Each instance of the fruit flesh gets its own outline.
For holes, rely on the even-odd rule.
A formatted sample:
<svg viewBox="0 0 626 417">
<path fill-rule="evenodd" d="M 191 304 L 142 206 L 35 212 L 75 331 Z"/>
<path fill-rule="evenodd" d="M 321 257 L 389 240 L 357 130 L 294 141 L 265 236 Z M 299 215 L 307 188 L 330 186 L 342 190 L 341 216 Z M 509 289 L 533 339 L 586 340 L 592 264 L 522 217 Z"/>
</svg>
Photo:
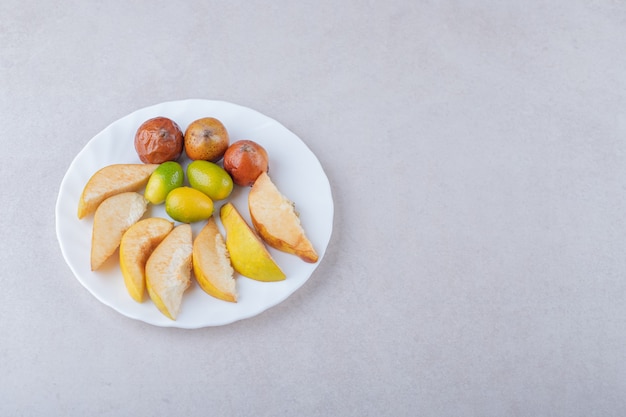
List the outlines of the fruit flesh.
<svg viewBox="0 0 626 417">
<path fill-rule="evenodd" d="M 286 276 L 273 259 L 261 240 L 250 227 L 237 210 L 232 203 L 227 203 L 220 209 L 220 217 L 226 231 L 226 246 L 230 254 L 231 262 L 234 269 L 242 275 L 255 280 L 268 282 L 285 280 Z"/>
<path fill-rule="evenodd" d="M 267 173 L 262 173 L 253 186 L 248 196 L 249 208 L 252 222 L 256 230 L 266 243 L 279 250 L 296 255 L 306 262 L 313 263 L 318 260 L 318 255 L 306 235 L 299 218 L 295 211 L 294 204 L 285 197 L 271 180 Z"/>
<path fill-rule="evenodd" d="M 120 244 L 123 234 L 142 217 L 147 208 L 147 202 L 142 195 L 134 192 L 127 192 L 112 196 L 108 198 L 100 204 L 94 216 L 92 235 L 91 256 L 91 269 L 96 270 L 100 268 L 109 257 L 113 254 Z"/>
<path fill-rule="evenodd" d="M 123 235 L 119 251 L 120 267 L 128 293 L 134 300 L 140 303 L 144 301 L 145 287 L 145 265 L 154 248 L 165 238 L 173 228 L 173 223 L 163 218 L 150 218 L 141 220 L 129 228 Z"/>
<path fill-rule="evenodd" d="M 210 218 L 206 224 L 194 240 L 193 251 L 193 266 L 195 276 L 201 288 L 210 295 L 219 299 L 226 301 L 237 302 L 236 282 L 233 277 L 234 271 L 230 263 L 230 258 L 223 238 L 218 229 L 214 218 Z"/>
<path fill-rule="evenodd" d="M 147 183 L 151 175 L 159 165 L 155 164 L 112 164 L 102 168 L 92 175 L 83 189 L 79 202 L 77 215 L 79 220 L 96 211 L 97 207 L 106 199 L 112 196 L 123 192 L 138 191 Z"/>
<path fill-rule="evenodd" d="M 184 224 L 174 228 L 167 236 L 154 250 L 148 259 L 145 270 L 146 278 L 146 286 L 149 295 L 156 307 L 168 318 L 176 320 L 180 310 L 183 294 L 190 285 L 192 264 L 192 234 L 191 225 Z"/>
</svg>

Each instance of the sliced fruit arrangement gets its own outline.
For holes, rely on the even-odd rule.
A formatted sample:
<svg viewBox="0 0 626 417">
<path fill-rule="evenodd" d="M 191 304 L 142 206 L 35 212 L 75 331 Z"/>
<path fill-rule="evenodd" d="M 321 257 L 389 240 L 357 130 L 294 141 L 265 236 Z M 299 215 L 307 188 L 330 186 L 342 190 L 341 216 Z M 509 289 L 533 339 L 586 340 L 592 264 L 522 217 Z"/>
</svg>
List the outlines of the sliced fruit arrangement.
<svg viewBox="0 0 626 417">
<path fill-rule="evenodd" d="M 195 276 L 201 288 L 207 293 L 219 299 L 232 302 L 237 302 L 236 281 L 234 277 L 234 271 L 231 265 L 229 253 L 227 249 L 223 238 L 218 228 L 214 218 L 210 218 L 194 240 L 193 247 L 193 268 Z"/>
<path fill-rule="evenodd" d="M 289 200 L 280 192 L 267 173 L 263 171 L 257 179 L 249 192 L 248 199 L 250 213 L 252 222 L 259 235 L 271 246 L 279 250 L 296 255 L 306 262 L 313 263 L 318 261 L 318 255 L 307 237 L 295 208 L 295 204 Z"/>
<path fill-rule="evenodd" d="M 239 140 L 231 144 L 227 130 L 219 120 L 210 117 L 198 119 L 191 123 L 184 134 L 173 120 L 161 116 L 143 122 L 135 134 L 135 149 L 143 164 L 113 164 L 98 170 L 86 183 L 78 204 L 78 219 L 95 212 L 93 220 L 91 256 L 91 269 L 96 271 L 119 249 L 119 265 L 127 291 L 133 300 L 142 303 L 146 292 L 159 311 L 175 321 L 181 309 L 184 292 L 190 287 L 192 275 L 204 291 L 216 299 L 236 303 L 239 297 L 237 290 L 237 274 L 258 281 L 272 282 L 285 280 L 287 276 L 273 258 L 266 245 L 287 253 L 296 255 L 306 262 L 317 262 L 319 257 L 303 228 L 293 202 L 281 193 L 268 174 L 269 162 L 267 150 L 252 140 Z M 235 186 L 249 188 L 248 207 L 252 222 L 251 227 L 229 199 Z M 149 205 L 162 205 L 170 219 L 155 217 L 142 219 Z M 185 171 L 177 159 L 184 153 L 191 160 L 186 169 L 188 187 L 184 181 Z M 194 240 L 191 223 L 205 222 Z M 214 201 L 224 200 L 217 218 L 214 214 Z M 218 226 L 218 219 L 226 232 L 224 238 Z"/>
<path fill-rule="evenodd" d="M 158 164 L 114 164 L 105 167 L 97 171 L 88 181 L 80 197 L 78 207 L 78 218 L 81 219 L 94 212 L 99 205 L 107 198 L 119 193 L 131 191 L 137 191 L 146 185 L 151 175 L 157 168 Z"/>
</svg>

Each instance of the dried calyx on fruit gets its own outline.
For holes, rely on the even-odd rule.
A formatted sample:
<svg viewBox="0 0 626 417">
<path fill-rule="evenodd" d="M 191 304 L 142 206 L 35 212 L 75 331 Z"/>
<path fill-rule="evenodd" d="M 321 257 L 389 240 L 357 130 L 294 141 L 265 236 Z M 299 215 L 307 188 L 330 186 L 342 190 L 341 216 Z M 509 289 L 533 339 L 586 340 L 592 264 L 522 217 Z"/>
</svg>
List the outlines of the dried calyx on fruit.
<svg viewBox="0 0 626 417">
<path fill-rule="evenodd" d="M 145 163 L 156 164 L 160 164 L 167 161 L 174 161 L 178 159 L 182 153 L 184 143 L 183 134 L 179 126 L 171 119 L 164 117 L 155 117 L 144 122 L 138 129 L 135 135 L 134 143 L 136 151 L 141 161 Z"/>
<path fill-rule="evenodd" d="M 223 162 L 224 168 L 231 176 L 235 184 L 242 186 L 252 186 L 262 172 L 267 172 L 269 168 L 269 159 L 266 150 L 259 144 L 250 140 L 241 140 L 232 144 L 226 151 Z"/>
</svg>

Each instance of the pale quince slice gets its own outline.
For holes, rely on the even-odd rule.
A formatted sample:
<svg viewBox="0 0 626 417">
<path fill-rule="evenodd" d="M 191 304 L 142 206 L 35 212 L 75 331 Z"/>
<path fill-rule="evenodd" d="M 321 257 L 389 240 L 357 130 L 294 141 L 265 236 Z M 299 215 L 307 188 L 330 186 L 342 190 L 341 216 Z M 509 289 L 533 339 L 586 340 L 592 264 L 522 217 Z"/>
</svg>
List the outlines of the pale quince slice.
<svg viewBox="0 0 626 417">
<path fill-rule="evenodd" d="M 168 318 L 175 321 L 180 311 L 184 292 L 191 285 L 192 255 L 192 227 L 188 224 L 181 224 L 172 230 L 153 251 L 146 263 L 145 272 L 147 290 L 150 297 L 158 309 Z"/>
<path fill-rule="evenodd" d="M 85 186 L 80 197 L 78 208 L 78 218 L 80 219 L 94 212 L 99 205 L 108 197 L 124 192 L 135 191 L 139 191 L 148 181 L 151 174 L 158 166 L 158 164 L 113 164 L 102 168 L 92 175 Z"/>
<path fill-rule="evenodd" d="M 286 279 L 286 275 L 284 273 L 276 263 L 262 241 L 256 234 L 237 210 L 233 204 L 229 202 L 223 205 L 220 211 L 220 215 L 221 221 L 226 231 L 226 247 L 230 255 L 231 262 L 234 269 L 242 275 L 255 280 L 262 281 L 280 281 Z"/>
<path fill-rule="evenodd" d="M 136 301 L 140 303 L 144 301 L 145 287 L 145 266 L 148 259 L 154 249 L 170 232 L 174 226 L 173 222 L 167 220 L 162 218 L 154 217 L 156 218 L 147 218 L 139 221 L 133 225 L 123 234 L 120 245 L 119 252 L 120 269 L 123 276 L 125 285 L 130 296 Z"/>
<path fill-rule="evenodd" d="M 114 253 L 119 246 L 124 233 L 143 216 L 147 209 L 147 201 L 141 194 L 134 192 L 124 192 L 126 193 L 117 194 L 106 199 L 98 207 L 94 216 L 92 232 L 91 257 L 91 270 L 94 271 L 101 267 L 104 262 Z"/>
<path fill-rule="evenodd" d="M 294 254 L 306 262 L 313 263 L 317 262 L 318 255 L 310 241 L 307 237 L 293 203 L 283 195 L 272 181 L 267 173 L 263 172 L 256 180 L 249 193 L 248 200 L 250 214 L 253 225 L 260 236 L 268 245 L 284 252 Z"/>
<path fill-rule="evenodd" d="M 196 237 L 193 244 L 193 269 L 196 279 L 203 290 L 210 295 L 219 299 L 231 302 L 237 302 L 236 281 L 234 277 L 234 271 L 230 262 L 230 257 L 223 238 L 213 217 L 211 217 Z"/>
</svg>

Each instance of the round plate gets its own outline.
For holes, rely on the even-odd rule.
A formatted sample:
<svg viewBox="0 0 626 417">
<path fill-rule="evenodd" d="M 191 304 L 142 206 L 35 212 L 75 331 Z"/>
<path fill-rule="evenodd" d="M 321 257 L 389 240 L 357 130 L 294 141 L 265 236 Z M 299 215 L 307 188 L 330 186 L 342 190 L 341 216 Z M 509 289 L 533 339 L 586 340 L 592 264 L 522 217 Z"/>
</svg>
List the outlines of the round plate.
<svg viewBox="0 0 626 417">
<path fill-rule="evenodd" d="M 276 121 L 254 110 L 227 102 L 194 99 L 167 102 L 138 110 L 114 122 L 90 140 L 72 162 L 61 183 L 56 206 L 56 232 L 64 258 L 79 282 L 99 300 L 125 316 L 158 326 L 186 328 L 197 328 L 222 325 L 257 315 L 284 300 L 306 282 L 322 260 L 332 232 L 334 206 L 328 178 L 315 155 L 296 135 Z M 158 116 L 166 116 L 177 122 L 183 131 L 192 121 L 204 117 L 214 117 L 222 121 L 229 133 L 231 143 L 241 139 L 255 140 L 267 150 L 270 158 L 270 175 L 281 192 L 295 204 L 305 231 L 319 254 L 318 263 L 309 264 L 292 255 L 269 248 L 272 255 L 287 277 L 284 281 L 269 283 L 256 281 L 236 274 L 239 301 L 232 303 L 216 299 L 205 293 L 193 279 L 191 287 L 185 292 L 179 316 L 173 321 L 162 315 L 147 296 L 143 303 L 137 303 L 127 293 L 119 267 L 117 251 L 98 271 L 92 272 L 90 268 L 90 255 L 93 214 L 81 220 L 77 218 L 78 201 L 86 183 L 97 170 L 107 165 L 119 163 L 141 163 L 134 148 L 134 136 L 138 127 L 146 120 Z M 215 201 L 215 214 L 226 201 L 231 202 L 251 225 L 247 202 L 248 188 L 236 187 L 228 200 Z M 171 220 L 165 212 L 163 205 L 150 206 L 144 217 L 163 217 Z M 205 222 L 192 223 L 194 238 Z M 184 154 L 179 161 L 185 169 L 189 161 Z M 217 224 L 224 235 L 224 230 L 216 215 Z"/>
</svg>

